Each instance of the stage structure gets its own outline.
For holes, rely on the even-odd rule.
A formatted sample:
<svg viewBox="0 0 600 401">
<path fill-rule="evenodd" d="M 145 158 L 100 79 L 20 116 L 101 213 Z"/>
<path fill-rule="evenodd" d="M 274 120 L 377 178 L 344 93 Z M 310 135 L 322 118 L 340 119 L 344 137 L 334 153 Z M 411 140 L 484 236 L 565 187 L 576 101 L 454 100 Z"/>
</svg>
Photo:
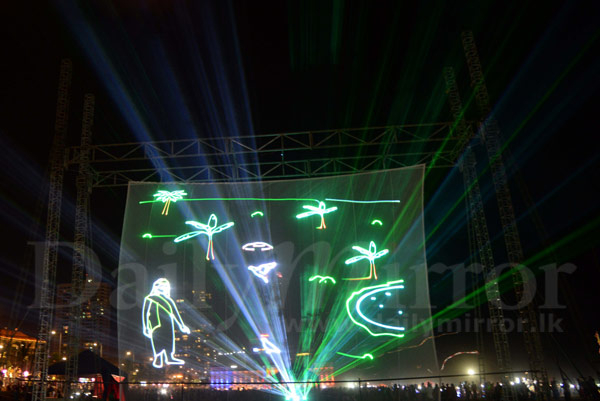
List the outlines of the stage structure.
<svg viewBox="0 0 600 401">
<path fill-rule="evenodd" d="M 296 400 L 304 399 L 313 386 L 279 382 L 320 381 L 320 371 L 331 368 L 335 377 L 342 379 L 437 375 L 438 366 L 432 332 L 425 253 L 422 194 L 425 165 L 320 178 L 230 183 L 129 183 L 121 246 L 118 317 L 119 349 L 131 353 L 130 363 L 140 367 L 146 381 L 169 380 L 174 371 L 190 381 L 204 376 L 202 366 L 211 362 L 223 369 L 232 366 L 251 372 L 272 384 L 271 392 Z M 206 355 L 202 347 L 184 348 L 186 343 L 196 344 L 199 339 L 218 354 Z M 214 294 L 209 309 L 195 295 L 201 292 Z"/>
<path fill-rule="evenodd" d="M 476 99 L 483 118 L 477 123 L 467 122 L 462 117 L 460 100 L 451 69 L 445 69 L 445 76 L 455 121 L 451 122 L 354 129 L 314 131 L 264 135 L 84 146 L 64 149 L 68 108 L 68 91 L 71 69 L 69 60 L 62 63 L 60 74 L 55 137 L 51 167 L 47 232 L 48 246 L 44 255 L 39 340 L 35 358 L 35 373 L 40 379 L 34 388 L 33 400 L 45 400 L 48 357 L 47 344 L 52 316 L 51 308 L 56 268 L 56 242 L 60 217 L 60 202 L 64 169 L 79 165 L 88 175 L 89 185 L 94 188 L 126 186 L 132 181 L 148 184 L 159 181 L 176 181 L 178 186 L 196 183 L 266 182 L 275 179 L 308 178 L 341 176 L 423 164 L 428 168 L 453 168 L 458 162 L 464 174 L 471 243 L 482 253 L 483 266 L 493 266 L 489 241 L 478 185 L 473 151 L 468 147 L 484 142 L 490 158 L 510 263 L 518 264 L 523 258 L 500 150 L 498 125 L 489 115 L 490 107 L 472 34 L 467 32 L 462 36 Z M 189 213 L 202 215 L 203 220 L 186 220 L 190 230 L 177 236 L 178 242 L 197 241 L 197 236 L 211 241 L 205 255 L 211 262 L 219 258 L 219 246 L 212 241 L 232 234 L 225 231 L 215 232 L 229 219 L 215 215 L 205 216 L 192 208 Z M 521 313 L 525 329 L 524 334 L 532 370 L 542 381 L 546 380 L 533 306 L 527 306 Z M 303 218 L 319 225 L 312 228 L 325 231 L 338 206 L 314 196 L 296 212 L 299 225 Z M 352 244 L 357 254 L 345 260 L 347 267 L 368 262 L 371 279 L 377 274 L 378 258 L 386 258 L 385 247 L 375 241 Z M 163 202 L 161 213 L 165 218 L 171 213 L 181 213 L 179 206 L 184 198 L 172 191 L 188 191 L 171 187 L 157 189 L 153 202 Z M 494 341 L 499 367 L 510 368 L 510 355 L 505 328 L 499 323 L 493 326 Z M 275 261 L 247 265 L 249 273 L 266 284 L 278 273 Z M 266 336 L 259 336 L 257 350 L 270 358 L 282 351 Z M 491 284 L 486 291 L 491 316 L 500 322 L 501 311 L 494 301 L 497 289 Z M 320 286 L 337 285 L 339 277 L 316 274 L 308 278 L 308 282 Z M 256 252 L 273 251 L 260 241 L 244 244 Z M 515 288 L 518 295 L 527 289 L 515 274 Z M 400 287 L 406 285 L 398 279 L 381 284 Z M 143 240 L 155 240 L 157 236 L 150 232 L 141 234 Z M 372 354 L 355 355 L 359 361 L 371 360 Z M 361 288 L 368 293 L 380 290 L 375 286 Z M 362 291 L 358 288 L 353 296 L 364 300 Z M 250 219 L 265 213 L 258 210 L 250 213 Z M 373 227 L 385 222 L 373 218 Z M 362 329 L 375 334 L 369 328 L 369 323 Z M 168 192 L 162 199 L 158 191 Z M 484 365 L 480 363 L 480 372 L 485 372 Z"/>
<path fill-rule="evenodd" d="M 460 153 L 458 138 L 453 129 L 453 122 L 432 123 L 350 129 L 328 130 L 242 136 L 167 140 L 163 141 L 97 145 L 91 145 L 89 160 L 93 182 L 95 188 L 126 186 L 131 182 L 156 182 L 164 178 L 179 182 L 223 182 L 317 177 L 364 172 L 423 164 L 429 167 L 450 168 L 455 165 L 454 155 Z M 83 150 L 79 147 L 67 148 L 66 160 L 67 166 L 79 164 Z"/>
</svg>

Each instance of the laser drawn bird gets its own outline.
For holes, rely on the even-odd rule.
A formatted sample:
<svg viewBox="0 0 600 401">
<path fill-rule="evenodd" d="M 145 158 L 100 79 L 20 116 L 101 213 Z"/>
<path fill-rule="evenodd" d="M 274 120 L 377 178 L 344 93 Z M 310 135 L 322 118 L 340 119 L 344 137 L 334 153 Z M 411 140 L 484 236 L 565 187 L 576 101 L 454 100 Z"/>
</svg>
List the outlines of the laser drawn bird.
<svg viewBox="0 0 600 401">
<path fill-rule="evenodd" d="M 187 221 L 184 223 L 194 227 L 198 229 L 198 231 L 194 231 L 187 233 L 175 238 L 174 242 L 180 242 L 197 236 L 202 234 L 207 235 L 208 239 L 208 245 L 206 257 L 206 260 L 214 259 L 213 239 L 213 235 L 223 231 L 233 226 L 235 222 L 229 222 L 220 226 L 217 226 L 217 218 L 215 214 L 211 214 L 207 223 L 208 224 L 204 224 L 199 222 L 193 221 Z M 208 258 L 210 253 L 210 259 Z"/>
<path fill-rule="evenodd" d="M 324 215 L 333 212 L 337 210 L 337 207 L 326 208 L 325 202 L 320 201 L 318 207 L 307 205 L 303 205 L 302 208 L 309 210 L 308 212 L 301 213 L 295 216 L 297 219 L 301 219 L 307 217 L 315 215 L 321 215 L 321 225 L 316 229 L 326 229 L 325 221 L 324 219 Z"/>
<path fill-rule="evenodd" d="M 258 266 L 251 265 L 247 267 L 254 275 L 260 278 L 266 283 L 270 282 L 269 281 L 267 276 L 269 272 L 277 266 L 277 262 L 268 262 L 270 263 L 261 264 Z"/>
<path fill-rule="evenodd" d="M 171 202 L 176 202 L 179 200 L 183 199 L 183 196 L 188 194 L 184 190 L 171 191 L 160 190 L 153 195 L 157 201 L 162 201 L 164 204 L 161 215 L 168 215 L 169 206 Z"/>
<path fill-rule="evenodd" d="M 368 251 L 360 246 L 354 246 L 351 248 L 357 251 L 362 254 L 346 260 L 345 263 L 347 265 L 352 264 L 361 260 L 365 259 L 369 260 L 370 264 L 370 273 L 369 277 L 355 278 L 344 279 L 346 280 L 367 280 L 373 277 L 377 280 L 377 276 L 375 264 L 375 260 L 389 253 L 389 250 L 387 249 L 377 252 L 377 248 L 374 242 L 371 240 Z"/>
</svg>

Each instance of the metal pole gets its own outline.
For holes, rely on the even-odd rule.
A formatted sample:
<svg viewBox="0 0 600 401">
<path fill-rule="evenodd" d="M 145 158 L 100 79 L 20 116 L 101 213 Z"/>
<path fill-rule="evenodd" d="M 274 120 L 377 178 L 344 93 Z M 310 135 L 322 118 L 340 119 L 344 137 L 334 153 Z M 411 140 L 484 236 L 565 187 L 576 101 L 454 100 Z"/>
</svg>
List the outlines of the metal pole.
<svg viewBox="0 0 600 401">
<path fill-rule="evenodd" d="M 358 378 L 359 394 L 359 400 L 362 400 L 362 395 L 361 384 L 361 380 L 362 379 Z"/>
</svg>

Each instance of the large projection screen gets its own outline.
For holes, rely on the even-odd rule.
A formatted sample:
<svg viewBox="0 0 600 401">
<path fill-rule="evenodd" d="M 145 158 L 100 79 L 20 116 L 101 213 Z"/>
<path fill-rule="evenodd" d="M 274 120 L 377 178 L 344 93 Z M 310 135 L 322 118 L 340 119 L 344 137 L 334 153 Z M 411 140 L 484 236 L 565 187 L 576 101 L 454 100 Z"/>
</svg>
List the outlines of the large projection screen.
<svg viewBox="0 0 600 401">
<path fill-rule="evenodd" d="M 118 283 L 119 363 L 132 382 L 181 380 L 209 384 L 214 388 L 232 388 L 237 383 L 266 383 L 261 388 L 285 396 L 308 393 L 310 384 L 278 384 L 282 382 L 395 378 L 437 375 L 438 369 L 431 323 L 423 219 L 423 165 L 413 167 L 333 177 L 260 182 L 197 184 L 130 183 L 123 228 Z"/>
</svg>

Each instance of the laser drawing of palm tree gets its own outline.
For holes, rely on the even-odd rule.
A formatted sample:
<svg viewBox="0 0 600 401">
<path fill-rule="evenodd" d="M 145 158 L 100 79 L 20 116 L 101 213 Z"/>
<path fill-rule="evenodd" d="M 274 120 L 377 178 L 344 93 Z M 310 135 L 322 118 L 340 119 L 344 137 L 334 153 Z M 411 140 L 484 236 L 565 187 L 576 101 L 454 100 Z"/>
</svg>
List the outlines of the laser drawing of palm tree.
<svg viewBox="0 0 600 401">
<path fill-rule="evenodd" d="M 202 234 L 207 235 L 208 239 L 208 245 L 206 257 L 206 260 L 214 259 L 213 235 L 223 231 L 233 226 L 235 222 L 229 222 L 220 226 L 217 226 L 217 218 L 215 214 L 211 214 L 207 223 L 208 224 L 204 224 L 199 222 L 193 221 L 187 221 L 184 223 L 194 227 L 198 229 L 198 231 L 193 231 L 182 235 L 174 239 L 174 242 L 180 242 L 197 236 Z M 208 258 L 210 253 L 210 259 Z"/>
<path fill-rule="evenodd" d="M 375 264 L 375 260 L 389 253 L 389 250 L 387 249 L 377 252 L 377 248 L 374 242 L 371 240 L 368 250 L 363 248 L 359 246 L 354 246 L 351 248 L 357 251 L 362 255 L 356 256 L 346 260 L 345 263 L 347 265 L 352 264 L 361 260 L 365 259 L 369 260 L 370 264 L 370 273 L 368 277 L 356 278 L 348 278 L 344 280 L 367 280 L 373 277 L 377 280 L 377 276 Z"/>
<path fill-rule="evenodd" d="M 164 204 L 161 214 L 164 215 L 168 215 L 169 206 L 171 202 L 176 202 L 182 199 L 184 195 L 188 194 L 182 190 L 172 191 L 159 190 L 158 192 L 153 195 L 157 201 L 162 201 Z"/>
<path fill-rule="evenodd" d="M 326 229 L 325 221 L 324 219 L 324 215 L 333 212 L 337 210 L 337 207 L 326 208 L 325 202 L 320 201 L 318 207 L 307 205 L 303 205 L 302 208 L 309 210 L 308 212 L 301 213 L 295 216 L 297 219 L 301 219 L 307 217 L 315 215 L 321 215 L 321 225 L 316 229 Z"/>
</svg>

